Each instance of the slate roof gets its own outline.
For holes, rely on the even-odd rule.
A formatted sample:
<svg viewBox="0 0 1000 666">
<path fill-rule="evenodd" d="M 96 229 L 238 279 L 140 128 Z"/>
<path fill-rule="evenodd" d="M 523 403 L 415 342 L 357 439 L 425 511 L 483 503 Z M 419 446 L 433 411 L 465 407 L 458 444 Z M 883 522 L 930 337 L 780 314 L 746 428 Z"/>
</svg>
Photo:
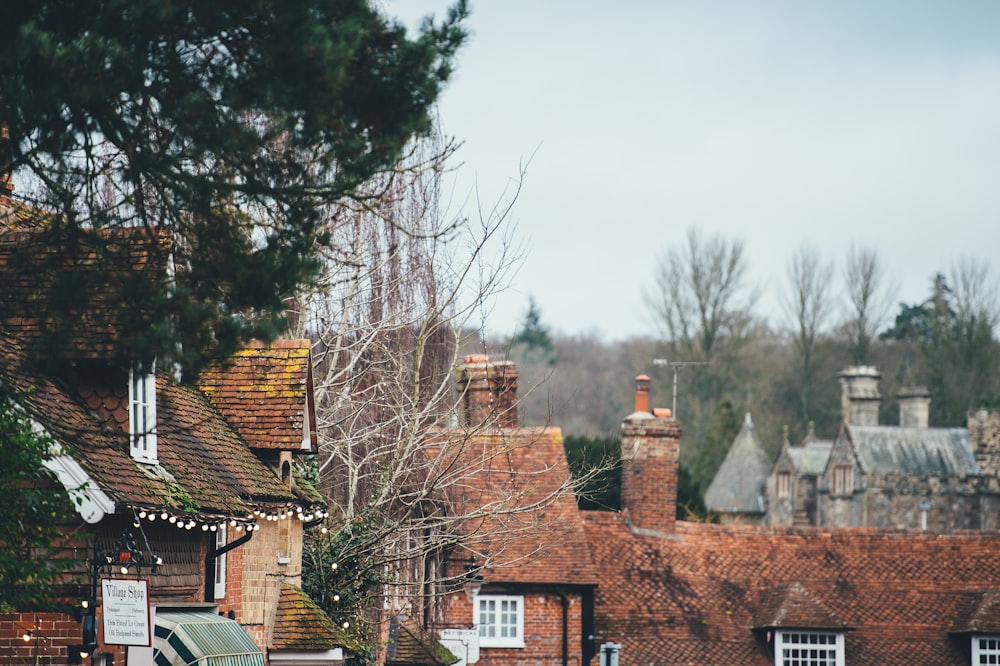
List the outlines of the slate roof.
<svg viewBox="0 0 1000 666">
<path fill-rule="evenodd" d="M 333 622 L 306 593 L 299 588 L 281 582 L 274 625 L 269 650 L 328 650 L 347 645 L 351 643 L 344 631 Z"/>
<path fill-rule="evenodd" d="M 317 446 L 315 412 L 313 402 L 312 365 L 309 340 L 277 340 L 269 344 L 257 342 L 236 353 L 223 364 L 212 365 L 201 373 L 198 384 L 207 397 L 252 448 L 303 450 L 315 452 Z"/>
<path fill-rule="evenodd" d="M 597 583 L 574 494 L 568 487 L 570 478 L 560 428 L 545 428 L 487 429 L 472 436 L 465 448 L 478 462 L 486 458 L 487 464 L 463 480 L 456 502 L 478 506 L 494 505 L 499 509 L 480 531 L 490 537 L 484 542 L 474 538 L 470 544 L 473 549 L 488 556 L 492 565 L 481 570 L 489 584 L 566 584 L 593 585 Z M 483 450 L 500 452 L 496 455 L 483 455 Z M 550 502 L 545 499 L 554 495 L 556 500 Z"/>
<path fill-rule="evenodd" d="M 814 440 L 799 446 L 790 446 L 786 448 L 793 464 L 800 474 L 818 476 L 824 472 L 832 449 L 833 442 L 826 440 Z"/>
<path fill-rule="evenodd" d="M 888 475 L 892 474 L 913 475 L 953 476 L 961 477 L 978 474 L 978 468 L 968 442 L 968 431 L 963 428 L 904 428 L 893 426 L 847 426 L 846 435 L 854 447 L 863 471 L 869 474 Z"/>
<path fill-rule="evenodd" d="M 867 528 L 835 530 L 718 525 L 678 522 L 675 534 L 665 537 L 631 534 L 621 514 L 606 512 L 584 512 L 585 530 L 601 580 L 595 595 L 596 632 L 602 640 L 623 643 L 620 666 L 690 664 L 764 665 L 773 663 L 759 630 L 772 622 L 777 626 L 808 624 L 846 626 L 846 663 L 865 665 L 898 663 L 930 665 L 968 664 L 968 642 L 954 632 L 975 627 L 992 631 L 999 626 L 996 605 L 976 602 L 993 594 L 1000 571 L 1000 535 L 977 532 L 932 535 Z M 988 622 L 974 624 L 975 608 L 985 608 Z"/>
<path fill-rule="evenodd" d="M 724 460 L 704 495 L 705 506 L 711 511 L 726 513 L 762 513 L 766 512 L 765 485 L 772 468 L 772 464 L 761 444 L 748 413 Z"/>
</svg>

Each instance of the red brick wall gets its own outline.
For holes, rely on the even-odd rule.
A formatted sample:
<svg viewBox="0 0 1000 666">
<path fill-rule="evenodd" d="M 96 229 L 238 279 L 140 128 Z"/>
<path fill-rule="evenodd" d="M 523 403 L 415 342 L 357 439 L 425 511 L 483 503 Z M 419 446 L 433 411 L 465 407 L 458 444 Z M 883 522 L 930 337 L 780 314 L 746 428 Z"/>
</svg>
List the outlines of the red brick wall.
<svg viewBox="0 0 1000 666">
<path fill-rule="evenodd" d="M 82 626 L 70 615 L 55 613 L 13 613 L 0 615 L 0 664 L 24 664 L 46 666 L 50 664 L 66 664 L 68 657 L 68 645 L 82 643 Z M 38 638 L 25 642 L 22 637 L 26 630 L 30 630 L 37 633 Z"/>
<path fill-rule="evenodd" d="M 563 609 L 560 595 L 556 592 L 523 592 L 524 602 L 524 648 L 481 648 L 478 666 L 562 666 L 562 617 Z M 567 592 L 567 653 L 569 666 L 588 666 L 582 662 L 582 600 L 579 592 Z M 472 625 L 473 610 L 464 593 L 459 592 L 449 596 L 445 601 L 445 627 L 467 627 Z M 519 595 L 517 591 L 509 591 L 502 594 Z"/>
</svg>

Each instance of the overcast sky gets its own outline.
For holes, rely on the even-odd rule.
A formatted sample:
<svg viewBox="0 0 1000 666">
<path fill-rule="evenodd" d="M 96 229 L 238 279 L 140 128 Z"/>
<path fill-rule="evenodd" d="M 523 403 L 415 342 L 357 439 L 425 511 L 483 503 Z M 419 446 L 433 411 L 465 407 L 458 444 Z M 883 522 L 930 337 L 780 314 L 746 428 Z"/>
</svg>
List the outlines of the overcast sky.
<svg viewBox="0 0 1000 666">
<path fill-rule="evenodd" d="M 471 36 L 439 108 L 445 132 L 464 141 L 459 189 L 466 192 L 475 183 L 484 201 L 495 199 L 526 160 L 532 160 L 513 217 L 527 254 L 509 290 L 500 296 L 487 322 L 489 332 L 508 335 L 519 324 L 533 295 L 548 326 L 563 334 L 595 333 L 609 341 L 656 333 L 641 294 L 651 283 L 657 258 L 670 243 L 682 241 L 687 228 L 744 240 L 752 278 L 763 289 L 762 312 L 778 323 L 777 295 L 785 286 L 785 265 L 795 249 L 806 242 L 840 265 L 851 242 L 875 248 L 900 287 L 896 301 L 921 302 L 929 292 L 931 275 L 965 255 L 991 262 L 996 275 L 1000 236 L 1000 2 L 941 1 L 787 2 L 638 1 L 617 3 L 510 0 L 472 1 Z M 387 10 L 410 24 L 427 12 L 442 16 L 447 3 L 436 0 L 394 0 Z"/>
</svg>

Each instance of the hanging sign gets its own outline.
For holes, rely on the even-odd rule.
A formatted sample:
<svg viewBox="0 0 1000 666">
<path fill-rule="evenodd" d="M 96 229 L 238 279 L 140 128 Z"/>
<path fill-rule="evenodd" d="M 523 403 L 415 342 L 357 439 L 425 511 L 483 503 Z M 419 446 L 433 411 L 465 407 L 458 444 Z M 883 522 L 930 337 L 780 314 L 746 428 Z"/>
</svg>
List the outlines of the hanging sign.
<svg viewBox="0 0 1000 666">
<path fill-rule="evenodd" d="M 151 646 L 151 630 L 148 580 L 102 579 L 103 601 L 103 619 L 104 643 L 111 645 Z"/>
</svg>

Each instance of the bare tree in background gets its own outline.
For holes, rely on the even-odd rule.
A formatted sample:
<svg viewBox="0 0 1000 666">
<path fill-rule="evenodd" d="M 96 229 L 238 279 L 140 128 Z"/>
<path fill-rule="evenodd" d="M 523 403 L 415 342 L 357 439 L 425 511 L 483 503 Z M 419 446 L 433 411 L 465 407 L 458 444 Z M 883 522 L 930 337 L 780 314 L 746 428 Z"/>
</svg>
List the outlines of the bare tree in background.
<svg viewBox="0 0 1000 666">
<path fill-rule="evenodd" d="M 466 571 L 443 565 L 450 551 L 492 566 L 506 565 L 503 543 L 535 530 L 557 540 L 558 534 L 537 523 L 538 509 L 573 494 L 569 476 L 543 492 L 526 492 L 515 484 L 501 485 L 469 502 L 470 491 L 480 487 L 483 474 L 500 467 L 526 443 L 524 436 L 484 435 L 482 428 L 459 428 L 455 416 L 457 396 L 453 372 L 460 360 L 463 332 L 480 329 L 491 295 L 503 288 L 519 253 L 507 235 L 508 219 L 523 180 L 523 172 L 496 206 L 474 218 L 451 217 L 444 207 L 443 174 L 456 147 L 437 136 L 417 144 L 398 169 L 369 184 L 369 197 L 348 202 L 329 217 L 328 227 L 333 239 L 320 289 L 301 304 L 300 331 L 314 338 L 314 368 L 320 438 L 319 485 L 332 503 L 331 521 L 340 527 L 314 540 L 304 557 L 314 573 L 312 594 L 329 610 L 367 614 L 372 628 L 386 605 L 429 620 L 435 596 Z M 549 470 L 533 469 L 535 476 Z"/>
<path fill-rule="evenodd" d="M 706 367 L 684 368 L 684 385 L 678 396 L 678 409 L 687 424 L 681 450 L 681 464 L 688 466 L 699 485 L 707 485 L 731 441 L 705 441 L 711 419 L 726 393 L 735 386 L 740 355 L 754 331 L 752 310 L 758 294 L 747 282 L 748 267 L 742 240 L 728 240 L 720 236 L 704 237 L 695 229 L 690 228 L 683 243 L 669 246 L 659 258 L 654 274 L 654 291 L 644 293 L 648 307 L 666 335 L 670 360 L 706 362 Z"/>
<path fill-rule="evenodd" d="M 793 344 L 798 357 L 798 369 L 800 385 L 799 396 L 799 416 L 804 426 L 811 420 L 812 404 L 815 381 L 816 365 L 815 359 L 818 339 L 832 311 L 833 300 L 830 290 L 834 268 L 832 264 L 822 260 L 814 248 L 803 245 L 793 254 L 786 267 L 788 287 L 783 300 L 786 311 L 793 321 Z"/>
<path fill-rule="evenodd" d="M 848 326 L 852 359 L 855 364 L 864 365 L 871 363 L 872 342 L 876 337 L 879 329 L 885 322 L 895 298 L 896 285 L 891 283 L 875 249 L 862 247 L 852 244 L 849 249 L 846 257 L 843 276 L 851 310 Z"/>
</svg>

